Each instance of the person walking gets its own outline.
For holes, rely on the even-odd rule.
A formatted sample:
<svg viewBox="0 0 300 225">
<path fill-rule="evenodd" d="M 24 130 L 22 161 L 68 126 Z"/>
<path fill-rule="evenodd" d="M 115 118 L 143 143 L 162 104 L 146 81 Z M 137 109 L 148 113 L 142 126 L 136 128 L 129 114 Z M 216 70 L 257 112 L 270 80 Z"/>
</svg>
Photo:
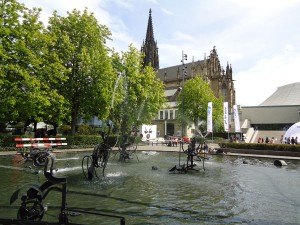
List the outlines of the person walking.
<svg viewBox="0 0 300 225">
<path fill-rule="evenodd" d="M 266 137 L 265 143 L 269 143 L 269 139 L 270 138 Z"/>
</svg>

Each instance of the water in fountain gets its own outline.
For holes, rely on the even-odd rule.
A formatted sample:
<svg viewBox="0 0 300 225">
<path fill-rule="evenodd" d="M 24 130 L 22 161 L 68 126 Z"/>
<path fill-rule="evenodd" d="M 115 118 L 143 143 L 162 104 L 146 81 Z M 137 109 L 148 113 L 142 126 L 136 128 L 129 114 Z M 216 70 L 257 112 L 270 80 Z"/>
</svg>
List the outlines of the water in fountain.
<svg viewBox="0 0 300 225">
<path fill-rule="evenodd" d="M 140 161 L 123 164 L 113 161 L 109 162 L 106 177 L 101 177 L 90 182 L 84 179 L 80 167 L 83 154 L 61 154 L 57 156 L 58 159 L 71 158 L 70 160 L 60 160 L 55 162 L 57 176 L 66 176 L 68 181 L 68 194 L 67 198 L 68 208 L 78 208 L 90 211 L 107 213 L 126 217 L 126 224 L 163 224 L 167 225 L 182 224 L 293 224 L 300 224 L 300 194 L 299 190 L 300 182 L 300 161 L 285 160 L 288 166 L 279 168 L 273 165 L 274 160 L 214 155 L 206 163 L 206 169 L 185 174 L 173 174 L 168 171 L 178 157 L 178 153 L 162 152 L 137 152 Z M 0 161 L 0 177 L 1 181 L 0 192 L 0 216 L 8 218 L 16 218 L 16 213 L 19 205 L 8 206 L 10 195 L 19 187 L 26 183 L 42 183 L 44 179 L 41 174 L 34 174 L 14 168 L 21 168 L 21 165 L 15 163 L 14 156 L 1 156 Z M 61 196 L 59 192 L 53 192 L 44 202 L 48 209 L 44 219 L 48 221 L 57 221 L 57 216 L 60 209 Z M 71 217 L 72 222 L 88 224 L 118 224 L 117 220 L 101 217 L 95 217 L 87 215 Z M 69 169 L 64 170 L 66 161 L 69 163 Z M 242 163 L 247 160 L 247 164 Z M 156 169 L 152 169 L 153 165 Z"/>
<path fill-rule="evenodd" d="M 114 87 L 112 99 L 111 106 L 110 108 L 113 109 L 114 105 L 115 96 L 116 92 L 116 90 L 118 86 L 120 79 L 123 75 L 123 73 L 118 73 L 118 76 Z"/>
</svg>

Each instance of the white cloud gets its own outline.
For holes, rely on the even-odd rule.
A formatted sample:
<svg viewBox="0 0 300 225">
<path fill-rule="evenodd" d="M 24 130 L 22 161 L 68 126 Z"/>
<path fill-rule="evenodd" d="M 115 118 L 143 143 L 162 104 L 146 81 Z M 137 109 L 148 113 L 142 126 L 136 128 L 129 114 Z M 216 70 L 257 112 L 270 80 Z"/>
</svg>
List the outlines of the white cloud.
<svg viewBox="0 0 300 225">
<path fill-rule="evenodd" d="M 283 1 L 279 0 L 263 0 L 265 1 L 257 0 L 245 1 L 235 0 L 231 0 L 231 2 L 241 6 L 241 7 L 250 9 L 254 9 L 266 12 L 276 10 L 280 10 L 287 7 L 291 7 L 296 6 L 294 5 L 300 2 L 297 0 L 287 0 Z"/>
<path fill-rule="evenodd" d="M 270 58 L 266 58 L 259 61 L 250 69 L 245 71 L 238 72 L 235 76 L 236 80 L 235 84 L 236 92 L 237 103 L 246 106 L 253 105 L 253 106 L 261 104 L 265 100 L 276 91 L 277 87 L 296 82 L 299 82 L 299 72 L 300 52 L 290 51 L 285 51 L 281 54 L 277 54 Z"/>
<path fill-rule="evenodd" d="M 194 37 L 188 34 L 177 31 L 177 32 L 174 33 L 174 35 L 173 40 L 180 41 L 193 42 L 195 41 Z"/>
<path fill-rule="evenodd" d="M 132 9 L 134 6 L 132 1 L 130 0 L 121 0 L 123 1 L 117 0 L 113 0 L 115 1 L 111 1 L 114 2 L 118 7 L 126 9 Z"/>
<path fill-rule="evenodd" d="M 161 8 L 161 10 L 164 14 L 169 15 L 174 15 L 174 13 L 164 8 Z"/>
<path fill-rule="evenodd" d="M 180 64 L 182 50 L 188 55 L 188 62 L 192 62 L 192 56 L 195 60 L 202 60 L 205 52 L 207 56 L 211 49 L 216 46 L 222 67 L 226 67 L 227 61 L 232 65 L 235 82 L 237 103 L 244 105 L 256 105 L 261 103 L 275 91 L 277 87 L 294 82 L 299 82 L 298 65 L 300 61 L 300 50 L 298 46 L 300 38 L 300 0 L 254 0 L 250 1 L 230 0 L 215 0 L 207 1 L 191 0 L 187 1 L 177 0 L 167 1 L 149 0 L 145 1 L 135 0 L 68 0 L 64 1 L 58 0 L 47 1 L 27 0 L 19 0 L 29 7 L 37 6 L 43 9 L 42 17 L 44 21 L 54 10 L 58 10 L 60 15 L 65 16 L 67 11 L 71 11 L 75 8 L 82 10 L 87 7 L 89 12 L 93 12 L 99 23 L 107 26 L 112 33 L 113 42 L 108 43 L 118 51 L 126 51 L 130 42 L 139 50 L 146 33 L 148 10 L 152 9 L 153 26 L 155 33 L 155 38 L 158 44 L 161 68 Z"/>
<path fill-rule="evenodd" d="M 225 59 L 231 63 L 237 62 L 239 60 L 243 59 L 243 54 L 239 52 L 223 52 L 222 50 L 222 54 L 223 54 Z"/>
<path fill-rule="evenodd" d="M 285 47 L 285 50 L 289 52 L 296 50 L 295 49 L 295 47 L 293 45 L 289 44 L 288 43 Z"/>
<path fill-rule="evenodd" d="M 77 0 L 69 1 L 55 0 L 47 1 L 25 0 L 19 0 L 19 2 L 23 2 L 26 6 L 30 8 L 37 7 L 42 9 L 42 13 L 41 17 L 42 21 L 46 24 L 48 20 L 48 17 L 51 16 L 55 9 L 57 11 L 59 15 L 63 16 L 67 16 L 67 12 L 71 12 L 74 8 L 75 9 L 82 11 L 86 8 L 87 8 L 89 12 L 93 12 L 95 16 L 100 22 L 102 24 L 103 24 L 107 25 L 112 23 L 108 12 L 101 8 L 104 4 L 104 0 L 95 0 L 83 1 Z"/>
<path fill-rule="evenodd" d="M 148 2 L 156 5 L 160 5 L 159 4 L 157 0 L 148 0 Z"/>
</svg>

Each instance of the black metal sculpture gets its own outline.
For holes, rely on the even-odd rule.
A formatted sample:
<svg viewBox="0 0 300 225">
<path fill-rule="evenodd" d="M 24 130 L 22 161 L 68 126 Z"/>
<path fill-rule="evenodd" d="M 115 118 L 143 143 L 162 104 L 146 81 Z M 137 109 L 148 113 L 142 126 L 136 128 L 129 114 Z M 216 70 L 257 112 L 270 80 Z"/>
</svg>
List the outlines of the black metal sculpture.
<svg viewBox="0 0 300 225">
<path fill-rule="evenodd" d="M 17 219 L 22 220 L 40 221 L 43 217 L 45 212 L 43 204 L 43 200 L 46 198 L 50 191 L 54 190 L 62 192 L 62 198 L 61 211 L 59 217 L 59 221 L 62 223 L 67 223 L 67 216 L 65 211 L 66 207 L 66 195 L 67 191 L 66 189 L 67 179 L 65 178 L 55 177 L 53 174 L 53 164 L 54 160 L 52 156 L 49 154 L 45 161 L 44 174 L 47 180 L 41 186 L 35 185 L 31 185 L 26 194 L 20 198 L 22 202 L 17 215 Z M 21 188 L 16 191 L 12 194 L 10 201 L 10 205 L 17 200 Z"/>
<path fill-rule="evenodd" d="M 199 146 L 196 146 L 196 137 L 192 138 L 190 143 L 187 148 L 188 149 L 184 149 L 182 140 L 180 143 L 179 162 L 179 166 L 176 166 L 176 165 L 169 170 L 171 172 L 175 172 L 186 173 L 190 170 L 196 170 L 197 172 L 197 169 L 193 168 L 197 165 L 193 162 L 196 161 L 202 161 L 203 163 L 203 170 L 205 170 L 204 164 L 205 160 L 208 160 L 207 153 L 208 155 L 208 147 L 206 143 L 204 142 L 199 142 Z M 180 155 L 181 151 L 187 155 L 186 162 L 187 163 L 181 164 L 180 157 Z"/>
<path fill-rule="evenodd" d="M 113 160 L 118 153 L 119 155 L 119 161 L 124 162 L 128 160 L 134 158 L 132 157 L 134 154 L 139 162 L 138 156 L 136 155 L 137 145 L 136 140 L 138 135 L 139 129 L 138 130 L 137 126 L 132 126 L 134 127 L 130 130 L 129 134 L 125 133 L 126 134 L 122 135 L 118 142 L 118 150 L 115 154 Z"/>
<path fill-rule="evenodd" d="M 63 142 L 63 143 L 58 141 L 63 141 L 67 139 L 65 138 L 49 137 L 47 138 L 15 138 L 17 148 L 22 148 L 21 154 L 22 158 L 20 161 L 25 163 L 28 162 L 32 162 L 33 166 L 38 168 L 40 167 L 44 167 L 46 160 L 48 156 L 53 154 L 52 151 L 52 147 L 62 146 L 63 145 L 67 145 L 67 143 Z"/>
<path fill-rule="evenodd" d="M 45 164 L 46 158 L 53 152 L 49 149 L 43 150 L 38 149 L 40 150 L 32 150 L 29 152 L 21 152 L 22 160 L 21 158 L 20 162 L 24 162 L 24 163 L 28 162 L 32 162 L 32 164 L 33 166 L 38 168 L 39 167 L 43 167 Z"/>
<path fill-rule="evenodd" d="M 66 206 L 67 192 L 67 178 L 63 177 L 55 177 L 53 173 L 54 169 L 53 168 L 54 158 L 50 155 L 46 158 L 44 170 L 44 175 L 47 180 L 41 185 L 31 185 L 24 196 L 20 197 L 22 202 L 17 214 L 17 219 L 0 219 L 0 223 L 5 225 L 20 224 L 37 224 L 60 225 L 82 225 L 84 224 L 73 223 L 69 222 L 68 217 L 70 215 L 74 216 L 77 215 L 81 215 L 81 213 L 84 213 L 120 219 L 120 225 L 125 225 L 125 218 L 123 217 L 108 214 L 96 213 L 85 212 L 84 210 L 67 210 Z M 48 195 L 53 190 L 61 192 L 62 196 L 60 212 L 58 218 L 58 223 L 44 222 L 41 221 L 45 213 L 45 208 L 43 204 L 43 201 Z M 16 191 L 12 195 L 10 200 L 10 204 L 13 204 L 18 198 L 21 188 Z"/>
<path fill-rule="evenodd" d="M 112 123 L 110 120 L 107 124 L 108 128 L 106 134 L 103 130 L 101 133 L 102 138 L 102 142 L 95 146 L 92 155 L 88 155 L 83 157 L 82 162 L 82 170 L 85 178 L 89 180 L 92 180 L 95 175 L 98 179 L 97 168 L 102 168 L 102 173 L 104 177 L 104 175 L 105 169 L 107 165 L 110 154 L 110 153 L 112 149 L 109 143 L 109 135 L 112 127 Z"/>
</svg>

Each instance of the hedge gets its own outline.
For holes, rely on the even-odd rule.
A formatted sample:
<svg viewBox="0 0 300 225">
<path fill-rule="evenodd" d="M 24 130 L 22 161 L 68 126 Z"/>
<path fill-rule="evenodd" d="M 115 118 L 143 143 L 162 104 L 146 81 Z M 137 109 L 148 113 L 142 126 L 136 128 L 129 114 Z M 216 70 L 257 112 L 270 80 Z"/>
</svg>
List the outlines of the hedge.
<svg viewBox="0 0 300 225">
<path fill-rule="evenodd" d="M 225 148 L 244 149 L 266 150 L 283 151 L 295 151 L 300 152 L 300 145 L 282 144 L 274 144 L 256 143 L 240 143 L 230 142 L 228 143 L 219 143 L 220 147 Z"/>
<path fill-rule="evenodd" d="M 69 145 L 65 146 L 58 146 L 57 148 L 69 149 L 76 148 L 92 148 L 96 145 L 100 143 L 103 139 L 98 135 L 77 135 L 73 136 L 62 136 L 67 138 L 65 142 Z M 20 137 L 20 135 L 2 134 L 0 136 L 0 151 L 15 151 L 20 150 L 15 147 L 16 142 L 13 140 L 17 137 Z M 114 146 L 117 138 L 115 136 L 111 136 L 110 138 L 109 136 L 108 143 L 112 146 Z M 30 136 L 23 135 L 21 137 L 25 138 Z"/>
</svg>

